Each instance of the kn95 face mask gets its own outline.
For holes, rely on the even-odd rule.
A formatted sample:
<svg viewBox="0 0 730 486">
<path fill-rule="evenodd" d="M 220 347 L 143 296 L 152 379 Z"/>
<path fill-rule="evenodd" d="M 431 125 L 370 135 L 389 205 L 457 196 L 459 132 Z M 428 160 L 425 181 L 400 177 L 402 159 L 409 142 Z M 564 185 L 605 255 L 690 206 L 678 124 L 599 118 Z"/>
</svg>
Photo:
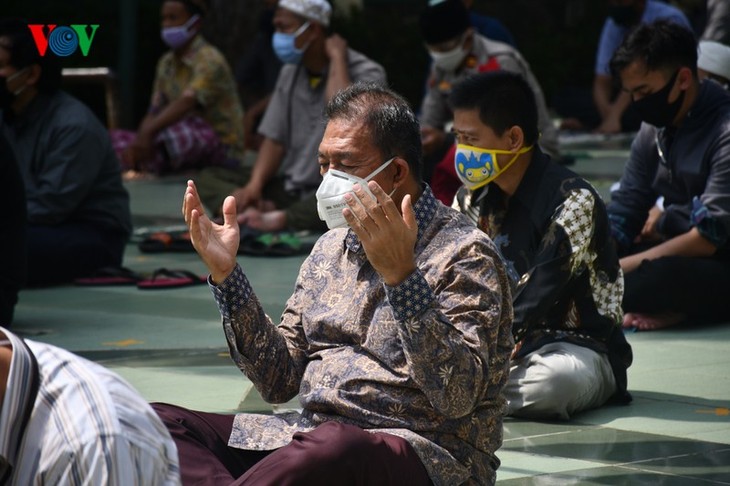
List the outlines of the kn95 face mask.
<svg viewBox="0 0 730 486">
<path fill-rule="evenodd" d="M 344 196 L 348 193 L 353 193 L 353 188 L 354 184 L 360 184 L 364 191 L 372 198 L 376 199 L 368 187 L 367 182 L 387 167 L 395 158 L 395 156 L 382 164 L 374 171 L 364 179 L 335 169 L 330 169 L 324 174 L 323 179 L 316 193 L 317 204 L 317 208 L 320 219 L 326 222 L 329 229 L 342 228 L 347 227 L 347 222 L 341 211 L 347 206 Z"/>
</svg>

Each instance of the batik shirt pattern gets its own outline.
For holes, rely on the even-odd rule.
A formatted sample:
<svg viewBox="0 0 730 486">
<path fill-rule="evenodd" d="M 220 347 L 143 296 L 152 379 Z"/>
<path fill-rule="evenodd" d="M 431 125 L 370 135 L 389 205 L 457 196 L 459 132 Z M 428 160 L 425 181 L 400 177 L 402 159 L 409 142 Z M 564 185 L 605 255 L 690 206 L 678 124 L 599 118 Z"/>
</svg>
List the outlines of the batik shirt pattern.
<svg viewBox="0 0 730 486">
<path fill-rule="evenodd" d="M 159 110 L 171 102 L 181 97 L 186 90 L 190 89 L 194 91 L 199 107 L 198 114 L 211 126 L 228 150 L 228 158 L 242 160 L 244 153 L 243 110 L 240 102 L 236 85 L 229 65 L 221 53 L 199 35 L 193 41 L 188 51 L 180 58 L 171 51 L 166 52 L 158 62 L 151 105 L 151 110 Z"/>
<path fill-rule="evenodd" d="M 236 416 L 229 446 L 246 449 L 269 450 L 286 445 L 295 431 L 307 431 L 326 421 L 333 420 L 403 437 L 414 447 L 436 485 L 493 484 L 499 462 L 494 452 L 501 446 L 504 400 L 500 392 L 507 378 L 509 354 L 513 347 L 511 328 L 512 309 L 507 275 L 492 242 L 463 216 L 437 202 L 427 186 L 414 206 L 419 229 L 415 250 L 416 270 L 399 286 L 387 287 L 368 261 L 358 238 L 348 229 L 331 230 L 322 236 L 301 268 L 294 291 L 277 326 L 265 314 L 240 266 L 218 287 L 212 286 L 220 309 L 231 356 L 268 402 L 286 402 L 298 394 L 303 411 L 271 416 L 244 414 Z"/>
<path fill-rule="evenodd" d="M 571 171 L 554 163 L 536 147 L 531 162 L 514 194 L 509 197 L 493 182 L 469 195 L 464 189 L 458 194 L 454 205 L 472 218 L 478 213 L 478 226 L 492 238 L 505 260 L 513 287 L 514 324 L 513 333 L 518 346 L 514 357 L 520 357 L 550 342 L 563 341 L 583 346 L 608 355 L 614 372 L 620 395 L 626 393 L 626 371 L 632 360 L 632 354 L 620 328 L 622 317 L 623 277 L 610 233 L 606 209 L 599 195 L 589 183 Z"/>
</svg>

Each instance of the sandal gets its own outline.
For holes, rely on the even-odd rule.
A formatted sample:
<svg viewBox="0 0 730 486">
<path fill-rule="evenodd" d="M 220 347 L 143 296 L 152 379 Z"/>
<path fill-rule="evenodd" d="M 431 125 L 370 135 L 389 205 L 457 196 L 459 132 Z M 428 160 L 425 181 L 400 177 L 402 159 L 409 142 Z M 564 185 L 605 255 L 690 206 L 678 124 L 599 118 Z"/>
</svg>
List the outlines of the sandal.
<svg viewBox="0 0 730 486">
<path fill-rule="evenodd" d="M 189 271 L 180 269 L 171 269 L 161 268 L 154 271 L 151 278 L 138 281 L 136 286 L 140 289 L 144 290 L 165 289 L 183 287 L 207 283 L 207 278 L 204 276 L 200 276 Z"/>
<path fill-rule="evenodd" d="M 191 241 L 189 232 L 173 233 L 160 231 L 153 233 L 138 244 L 139 250 L 145 253 L 174 252 L 193 252 L 194 248 Z"/>
<path fill-rule="evenodd" d="M 81 286 L 105 286 L 128 285 L 133 285 L 145 278 L 143 275 L 124 267 L 116 267 L 110 266 L 97 269 L 91 276 L 74 279 L 75 284 Z"/>
</svg>

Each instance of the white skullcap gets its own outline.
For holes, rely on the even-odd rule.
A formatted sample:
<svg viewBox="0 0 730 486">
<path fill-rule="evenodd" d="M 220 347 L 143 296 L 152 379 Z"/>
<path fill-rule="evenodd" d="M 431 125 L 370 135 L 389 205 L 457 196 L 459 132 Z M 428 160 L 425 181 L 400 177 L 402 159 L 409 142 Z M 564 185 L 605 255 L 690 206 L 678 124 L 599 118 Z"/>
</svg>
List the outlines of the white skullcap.
<svg viewBox="0 0 730 486">
<path fill-rule="evenodd" d="M 730 46 L 725 45 L 714 41 L 700 41 L 699 46 L 699 54 L 697 64 L 699 68 L 712 74 L 720 76 L 726 79 L 730 80 Z"/>
<path fill-rule="evenodd" d="M 278 6 L 297 14 L 309 20 L 317 22 L 326 27 L 330 26 L 329 25 L 332 8 L 330 4 L 325 0 L 279 0 Z"/>
</svg>

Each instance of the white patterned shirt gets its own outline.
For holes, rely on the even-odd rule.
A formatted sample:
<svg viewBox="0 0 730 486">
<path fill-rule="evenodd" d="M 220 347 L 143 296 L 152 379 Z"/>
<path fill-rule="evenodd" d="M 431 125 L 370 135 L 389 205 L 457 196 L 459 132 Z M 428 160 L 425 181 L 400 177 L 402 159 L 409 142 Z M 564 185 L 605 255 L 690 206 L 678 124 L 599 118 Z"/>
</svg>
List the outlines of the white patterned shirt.
<svg viewBox="0 0 730 486">
<path fill-rule="evenodd" d="M 180 481 L 176 447 L 167 430 L 148 403 L 122 378 L 101 366 L 54 346 L 21 339 L 0 326 L 0 340 L 4 332 L 7 339 L 2 345 L 12 347 L 11 365 L 0 415 L 0 483 L 20 486 L 39 485 L 113 485 L 124 486 L 179 485 Z M 27 410 L 30 415 L 25 428 L 22 420 Z M 37 394 L 30 386 L 37 377 Z"/>
</svg>

